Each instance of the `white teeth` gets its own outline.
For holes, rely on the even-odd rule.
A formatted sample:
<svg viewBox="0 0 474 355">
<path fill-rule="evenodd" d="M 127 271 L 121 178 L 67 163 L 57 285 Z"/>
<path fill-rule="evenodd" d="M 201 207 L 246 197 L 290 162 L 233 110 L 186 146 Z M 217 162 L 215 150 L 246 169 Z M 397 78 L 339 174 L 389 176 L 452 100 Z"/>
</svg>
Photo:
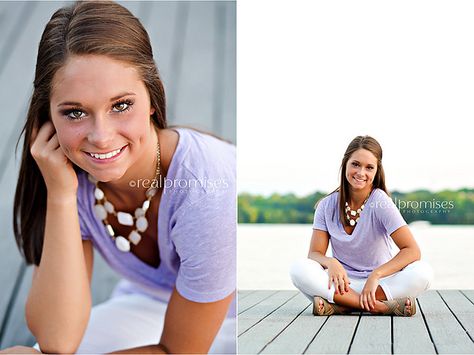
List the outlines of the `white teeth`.
<svg viewBox="0 0 474 355">
<path fill-rule="evenodd" d="M 108 159 L 120 153 L 121 149 L 118 149 L 111 152 L 105 154 L 89 153 L 91 156 L 97 159 Z"/>
</svg>

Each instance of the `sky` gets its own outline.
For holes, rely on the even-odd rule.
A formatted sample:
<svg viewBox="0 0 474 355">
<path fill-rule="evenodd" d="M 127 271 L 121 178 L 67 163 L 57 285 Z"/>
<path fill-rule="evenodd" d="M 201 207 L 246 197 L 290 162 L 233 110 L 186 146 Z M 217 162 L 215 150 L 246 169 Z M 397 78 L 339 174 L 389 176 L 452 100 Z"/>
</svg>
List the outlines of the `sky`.
<svg viewBox="0 0 474 355">
<path fill-rule="evenodd" d="M 272 193 L 294 193 L 301 196 L 317 191 L 328 191 L 337 187 L 341 160 L 348 143 L 357 135 L 369 135 L 377 139 L 383 148 L 383 162 L 388 190 L 407 191 L 418 189 L 440 190 L 474 186 L 474 20 L 474 3 L 465 1 L 356 1 L 242 1 L 237 3 L 237 107 L 238 191 L 268 195 Z"/>
</svg>

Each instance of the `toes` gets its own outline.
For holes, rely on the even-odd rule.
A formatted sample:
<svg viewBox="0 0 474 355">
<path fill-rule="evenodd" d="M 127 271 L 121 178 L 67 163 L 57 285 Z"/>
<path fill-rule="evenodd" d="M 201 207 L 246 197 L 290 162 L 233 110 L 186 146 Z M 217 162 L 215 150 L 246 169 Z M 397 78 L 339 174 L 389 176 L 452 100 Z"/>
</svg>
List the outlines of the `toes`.
<svg viewBox="0 0 474 355">
<path fill-rule="evenodd" d="M 405 305 L 406 312 L 411 315 L 411 302 L 409 298 L 407 298 Z"/>
</svg>

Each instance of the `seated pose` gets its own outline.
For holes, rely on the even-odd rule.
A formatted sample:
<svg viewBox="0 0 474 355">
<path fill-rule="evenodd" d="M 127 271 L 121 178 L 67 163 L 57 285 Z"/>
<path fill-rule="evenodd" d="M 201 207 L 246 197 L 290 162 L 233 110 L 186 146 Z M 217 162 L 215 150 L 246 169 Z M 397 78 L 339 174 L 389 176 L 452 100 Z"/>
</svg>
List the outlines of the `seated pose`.
<svg viewBox="0 0 474 355">
<path fill-rule="evenodd" d="M 291 267 L 290 273 L 293 284 L 314 303 L 313 314 L 318 315 L 344 314 L 357 310 L 363 310 L 376 314 L 387 314 L 401 316 L 413 316 L 416 312 L 416 297 L 429 288 L 433 275 L 431 267 L 425 262 L 420 260 L 421 255 L 420 250 L 406 223 L 387 192 L 382 164 L 382 148 L 374 138 L 367 136 L 357 136 L 349 145 L 344 155 L 341 166 L 340 187 L 318 202 L 315 213 L 312 238 L 307 259 L 295 261 Z M 327 257 L 326 253 L 331 240 L 332 257 Z"/>
<path fill-rule="evenodd" d="M 138 19 L 121 5 L 107 1 L 86 1 L 71 4 L 56 11 L 46 26 L 39 46 L 33 93 L 24 130 L 24 143 L 14 209 L 16 240 L 27 262 L 34 265 L 34 274 L 26 305 L 26 322 L 38 343 L 34 348 L 14 347 L 3 352 L 88 353 L 236 353 L 235 325 L 236 249 L 235 146 L 209 135 L 192 129 L 167 127 L 164 90 L 154 60 L 148 35 Z M 108 301 L 92 307 L 91 282 L 93 271 L 93 248 L 123 278 Z"/>
</svg>

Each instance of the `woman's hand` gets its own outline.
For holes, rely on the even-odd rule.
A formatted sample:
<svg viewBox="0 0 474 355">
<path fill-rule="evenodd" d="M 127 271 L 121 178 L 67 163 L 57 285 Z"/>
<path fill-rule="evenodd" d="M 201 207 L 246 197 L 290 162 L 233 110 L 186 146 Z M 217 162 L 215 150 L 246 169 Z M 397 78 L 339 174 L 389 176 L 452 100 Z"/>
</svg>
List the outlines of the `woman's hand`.
<svg viewBox="0 0 474 355">
<path fill-rule="evenodd" d="M 21 346 L 15 346 L 2 350 L 0 350 L 0 354 L 41 354 L 41 352 L 31 347 Z"/>
<path fill-rule="evenodd" d="M 376 296 L 376 291 L 379 284 L 379 278 L 372 273 L 367 280 L 361 293 L 359 301 L 362 309 L 369 311 L 369 312 L 375 308 Z"/>
<path fill-rule="evenodd" d="M 61 195 L 71 193 L 76 194 L 78 186 L 78 179 L 71 162 L 66 156 L 61 149 L 55 129 L 51 121 L 47 121 L 39 130 L 36 128 L 32 131 L 30 152 L 38 165 L 43 177 L 48 191 L 48 195 Z"/>
<path fill-rule="evenodd" d="M 328 266 L 328 274 L 329 278 L 328 289 L 332 288 L 331 287 L 331 283 L 333 283 L 335 287 L 335 294 L 340 293 L 342 296 L 345 292 L 349 292 L 349 287 L 350 281 L 344 268 L 338 260 L 332 257 L 330 263 Z"/>
</svg>

